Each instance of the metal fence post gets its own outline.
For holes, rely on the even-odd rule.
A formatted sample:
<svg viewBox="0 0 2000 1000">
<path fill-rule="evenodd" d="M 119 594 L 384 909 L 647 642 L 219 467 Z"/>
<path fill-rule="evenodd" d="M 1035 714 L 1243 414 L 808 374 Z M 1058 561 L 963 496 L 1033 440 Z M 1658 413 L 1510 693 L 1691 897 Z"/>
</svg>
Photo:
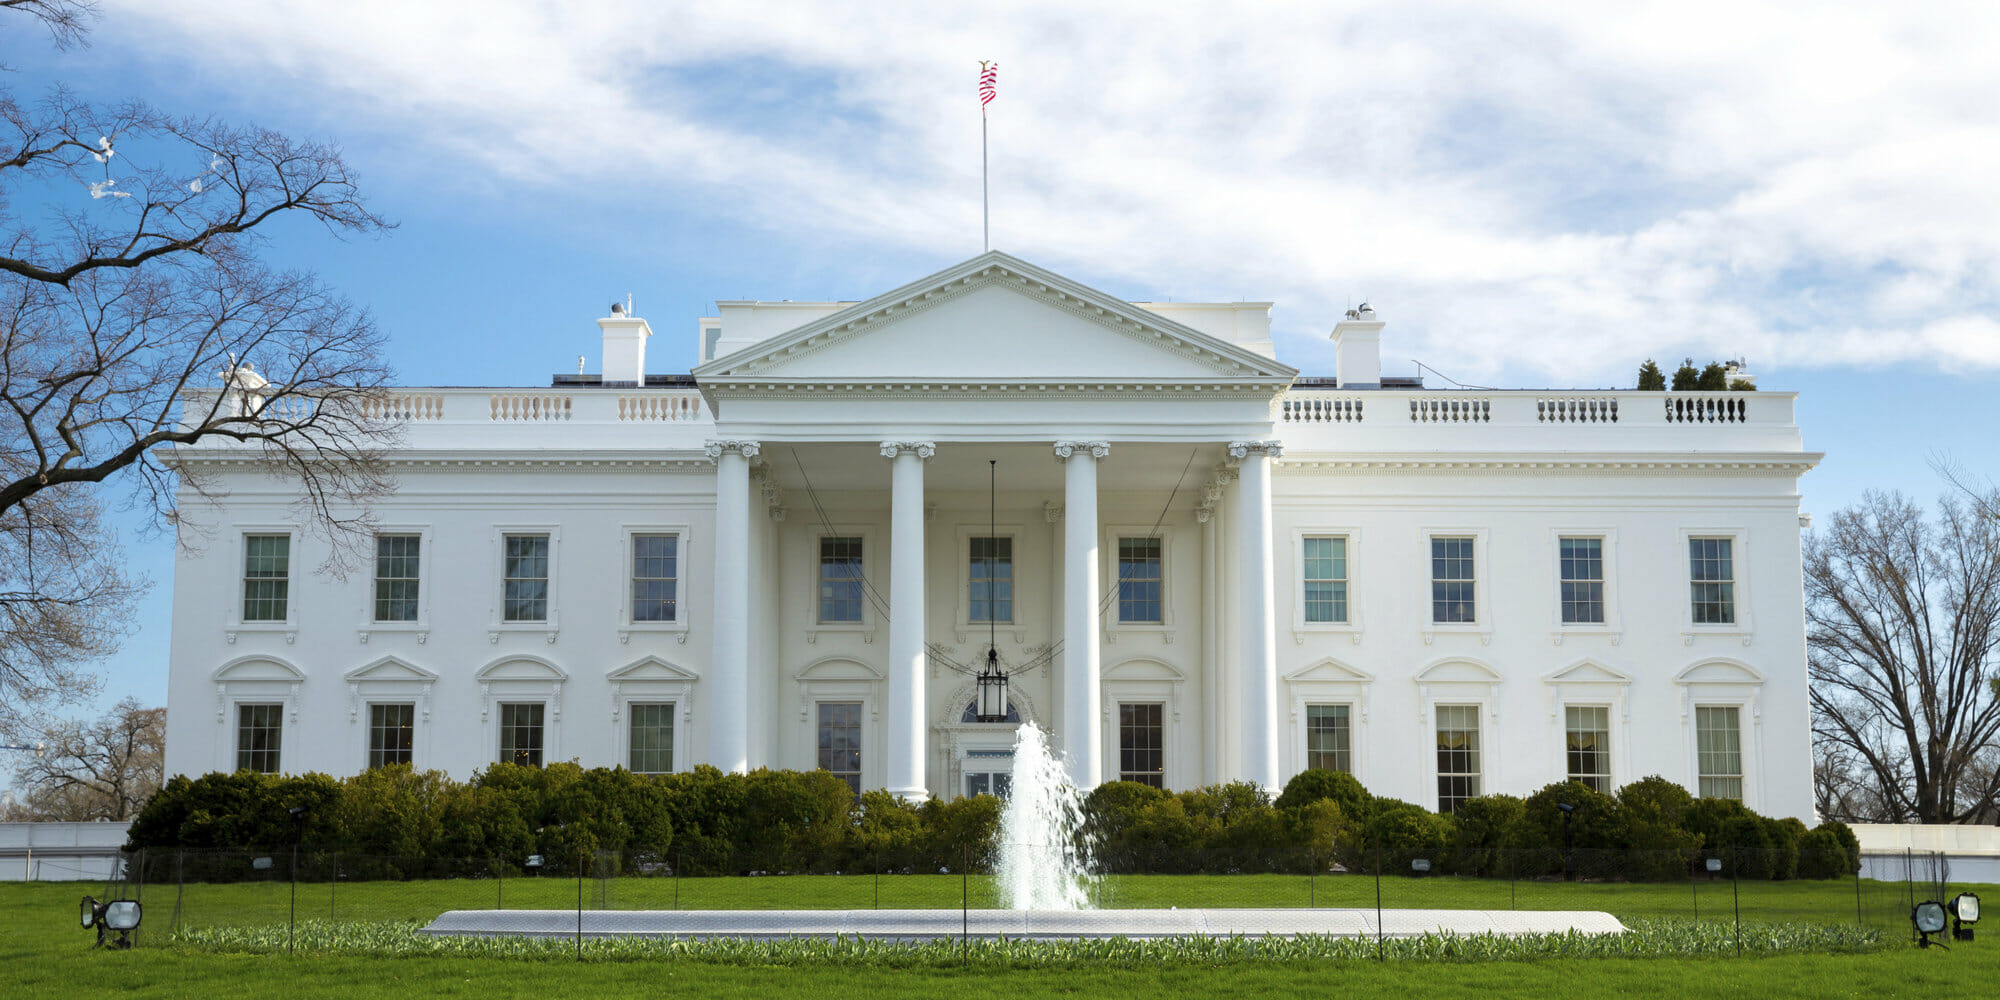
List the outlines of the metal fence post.
<svg viewBox="0 0 2000 1000">
<path fill-rule="evenodd" d="M 577 960 L 582 962 L 582 954 L 581 949 L 584 899 L 584 867 L 587 856 L 580 851 L 577 866 L 577 895 L 576 950 Z"/>
<path fill-rule="evenodd" d="M 1385 961 L 1383 946 L 1384 935 L 1383 928 L 1382 890 L 1381 883 L 1382 867 L 1380 849 L 1373 852 L 1374 857 L 1377 921 L 1377 953 L 1378 961 Z"/>
<path fill-rule="evenodd" d="M 1731 846 L 1731 857 L 1732 895 L 1735 908 L 1735 934 L 1738 957 L 1742 955 L 1741 922 L 1740 895 L 1740 848 Z"/>
<path fill-rule="evenodd" d="M 969 844 L 962 844 L 961 851 L 962 897 L 962 961 L 969 966 Z"/>
<path fill-rule="evenodd" d="M 339 874 L 339 855 L 335 853 L 330 856 L 329 889 L 329 921 L 337 919 L 336 899 L 337 895 L 337 886 Z"/>
<path fill-rule="evenodd" d="M 1851 866 L 1856 869 L 1849 873 L 1854 882 L 1857 919 L 1857 927 L 1865 927 L 1861 881 L 1857 856 L 1857 863 Z"/>
<path fill-rule="evenodd" d="M 291 858 L 290 915 L 288 930 L 288 954 L 293 954 L 296 929 L 296 899 L 298 868 L 298 844 L 295 840 Z"/>
<path fill-rule="evenodd" d="M 504 910 L 504 865 L 497 859 L 492 859 L 489 863 L 495 875 L 496 889 L 496 910 Z"/>
<path fill-rule="evenodd" d="M 681 878 L 684 865 L 684 850 L 676 853 L 676 862 L 674 868 L 674 888 L 673 909 L 677 911 L 679 907 Z"/>
<path fill-rule="evenodd" d="M 185 875 L 184 871 L 185 849 L 175 851 L 176 865 L 175 879 L 176 883 L 176 897 L 171 929 L 177 930 L 180 925 L 184 895 Z"/>
</svg>

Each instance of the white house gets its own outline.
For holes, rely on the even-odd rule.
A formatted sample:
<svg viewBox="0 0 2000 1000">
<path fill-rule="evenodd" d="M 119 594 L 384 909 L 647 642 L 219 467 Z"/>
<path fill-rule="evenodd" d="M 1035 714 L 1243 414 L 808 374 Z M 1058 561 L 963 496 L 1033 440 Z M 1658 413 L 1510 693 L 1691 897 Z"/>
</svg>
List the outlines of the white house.
<svg viewBox="0 0 2000 1000">
<path fill-rule="evenodd" d="M 1127 303 L 996 251 L 860 303 L 726 301 L 697 328 L 701 363 L 689 374 L 650 374 L 648 322 L 614 310 L 601 326 L 604 372 L 521 389 L 400 389 L 387 406 L 406 426 L 391 456 L 400 489 L 380 505 L 375 570 L 338 580 L 312 572 L 326 554 L 293 515 L 290 486 L 234 465 L 227 445 L 182 448 L 177 461 L 209 464 L 229 494 L 216 506 L 181 498 L 210 541 L 176 566 L 167 766 L 172 774 L 251 768 L 343 774 L 398 760 L 464 777 L 498 759 L 620 765 L 639 771 L 820 767 L 914 798 L 992 790 L 1004 783 L 1016 717 L 1052 729 L 1083 785 L 1124 778 L 1178 788 L 1240 778 L 1274 788 L 1308 766 L 1349 770 L 1373 791 L 1443 808 L 1482 792 L 1524 793 L 1571 775 L 1608 789 L 1653 773 L 1776 815 L 1811 815 L 1797 482 L 1820 456 L 1803 450 L 1790 393 L 1436 390 L 1379 375 L 1383 321 L 1364 308 L 1335 325 L 1339 378 L 1304 378 L 1274 357 L 1267 303 Z M 1010 722 L 978 722 L 971 703 L 990 640 L 1009 676 Z"/>
</svg>

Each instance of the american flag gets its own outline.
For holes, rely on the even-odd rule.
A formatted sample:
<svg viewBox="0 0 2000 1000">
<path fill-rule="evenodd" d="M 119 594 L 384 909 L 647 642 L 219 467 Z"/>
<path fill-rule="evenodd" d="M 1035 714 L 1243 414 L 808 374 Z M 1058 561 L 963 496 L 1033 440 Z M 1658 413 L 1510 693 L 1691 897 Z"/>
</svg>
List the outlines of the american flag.
<svg viewBox="0 0 2000 1000">
<path fill-rule="evenodd" d="M 995 87 L 997 79 L 997 62 L 981 61 L 980 65 L 981 69 L 978 78 L 978 89 L 982 113 L 987 105 L 995 99 L 996 93 Z"/>
</svg>

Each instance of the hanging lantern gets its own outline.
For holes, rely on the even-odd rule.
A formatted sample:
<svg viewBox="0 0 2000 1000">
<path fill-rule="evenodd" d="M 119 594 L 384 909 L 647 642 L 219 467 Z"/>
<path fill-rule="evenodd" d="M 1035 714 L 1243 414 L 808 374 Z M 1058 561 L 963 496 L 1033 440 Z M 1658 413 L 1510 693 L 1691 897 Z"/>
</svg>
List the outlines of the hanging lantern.
<svg viewBox="0 0 2000 1000">
<path fill-rule="evenodd" d="M 1008 677 L 1000 668 L 996 649 L 990 648 L 985 666 L 977 678 L 977 721 L 983 723 L 1000 723 L 1007 721 L 1008 693 Z"/>
</svg>

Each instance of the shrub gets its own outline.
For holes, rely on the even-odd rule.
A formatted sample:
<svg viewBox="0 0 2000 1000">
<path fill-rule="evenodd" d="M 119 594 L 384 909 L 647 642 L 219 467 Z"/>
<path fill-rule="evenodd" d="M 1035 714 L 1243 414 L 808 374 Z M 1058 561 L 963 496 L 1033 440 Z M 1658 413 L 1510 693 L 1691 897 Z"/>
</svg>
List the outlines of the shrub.
<svg viewBox="0 0 2000 1000">
<path fill-rule="evenodd" d="M 1343 815 L 1357 818 L 1365 815 L 1371 795 L 1351 774 L 1317 769 L 1307 769 L 1294 776 L 1286 785 L 1274 805 L 1279 809 L 1298 809 L 1320 800 L 1334 801 Z"/>
<path fill-rule="evenodd" d="M 1835 832 L 1823 825 L 1807 832 L 1800 838 L 1797 859 L 1797 877 L 1804 879 L 1833 879 L 1852 874 L 1847 849 Z"/>
<path fill-rule="evenodd" d="M 1409 858 L 1422 858 L 1432 861 L 1434 871 L 1444 871 L 1449 847 L 1456 832 L 1452 818 L 1434 813 L 1414 804 L 1394 799 L 1376 798 L 1363 825 L 1363 848 L 1380 855 L 1384 872 L 1407 871 Z"/>
<path fill-rule="evenodd" d="M 1665 390 L 1666 384 L 1664 375 L 1656 363 L 1649 359 L 1640 366 L 1637 378 L 1637 389 L 1643 391 L 1660 391 Z"/>
<path fill-rule="evenodd" d="M 1500 794 L 1473 797 L 1460 804 L 1453 817 L 1455 826 L 1452 854 L 1454 871 L 1466 875 L 1510 875 L 1514 873 L 1512 852 L 1524 845 L 1526 835 L 1526 803 L 1518 797 Z"/>
<path fill-rule="evenodd" d="M 1850 827 L 1839 821 L 1830 820 L 1821 823 L 1815 830 L 1827 831 L 1835 836 L 1844 848 L 1848 856 L 1848 866 L 1846 870 L 1851 874 L 1860 872 L 1861 854 L 1858 839 Z"/>
<path fill-rule="evenodd" d="M 1626 785 L 1617 792 L 1617 799 L 1625 814 L 1627 829 L 1627 843 L 1632 853 L 1627 864 L 1631 877 L 1646 880 L 1659 880 L 1685 877 L 1700 851 L 1701 836 L 1685 828 L 1682 823 L 1693 800 L 1685 788 L 1660 776 L 1650 776 Z"/>
</svg>

